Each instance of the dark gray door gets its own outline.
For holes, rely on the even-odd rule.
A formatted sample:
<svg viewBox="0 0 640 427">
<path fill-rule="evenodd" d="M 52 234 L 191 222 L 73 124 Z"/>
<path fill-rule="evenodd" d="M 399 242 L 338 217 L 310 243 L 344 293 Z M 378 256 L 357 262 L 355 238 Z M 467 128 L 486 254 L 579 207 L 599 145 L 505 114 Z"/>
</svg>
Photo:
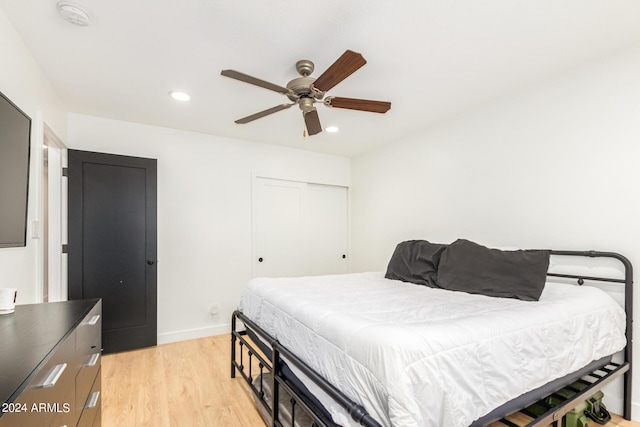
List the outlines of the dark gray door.
<svg viewBox="0 0 640 427">
<path fill-rule="evenodd" d="M 157 209 L 156 205 L 157 187 L 157 160 L 74 150 L 68 150 L 68 218 L 69 228 L 68 265 L 69 299 L 103 298 L 103 348 L 106 353 L 115 352 L 156 345 L 157 335 Z"/>
</svg>

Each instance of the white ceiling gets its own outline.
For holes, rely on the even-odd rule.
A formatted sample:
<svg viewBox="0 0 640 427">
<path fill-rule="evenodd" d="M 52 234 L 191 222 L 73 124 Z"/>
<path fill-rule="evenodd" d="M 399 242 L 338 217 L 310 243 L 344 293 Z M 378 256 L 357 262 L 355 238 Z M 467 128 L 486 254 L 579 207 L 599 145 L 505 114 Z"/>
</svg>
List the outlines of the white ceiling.
<svg viewBox="0 0 640 427">
<path fill-rule="evenodd" d="M 350 156 L 410 134 L 455 114 L 552 75 L 640 43 L 640 1 L 634 0 L 330 0 L 320 1 L 272 0 L 268 1 L 170 0 L 75 0 L 91 17 L 90 27 L 74 27 L 57 15 L 56 0 L 0 0 L 0 5 L 70 111 L 99 116 Z M 297 75 L 294 64 L 301 58 L 315 61 L 317 77 L 347 49 L 362 53 L 369 63 L 331 90 L 328 95 L 391 101 L 392 109 L 384 115 L 318 106 L 322 126 L 337 125 L 341 132 L 302 138 L 304 123 L 297 106 L 243 125 L 234 124 L 234 120 L 288 101 L 284 95 L 220 76 L 221 69 L 233 69 L 282 86 Z M 193 99 L 184 105 L 169 98 L 167 92 L 178 89 L 189 92 Z"/>
</svg>

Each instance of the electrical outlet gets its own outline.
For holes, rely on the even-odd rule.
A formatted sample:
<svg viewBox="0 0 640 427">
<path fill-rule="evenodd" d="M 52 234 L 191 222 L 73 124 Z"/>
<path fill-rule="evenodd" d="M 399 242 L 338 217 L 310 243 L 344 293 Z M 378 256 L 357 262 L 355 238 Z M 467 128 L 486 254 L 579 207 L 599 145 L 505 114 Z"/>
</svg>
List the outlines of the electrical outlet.
<svg viewBox="0 0 640 427">
<path fill-rule="evenodd" d="M 213 304 L 210 308 L 209 312 L 210 312 L 211 315 L 217 315 L 219 313 L 219 309 L 217 304 Z"/>
</svg>

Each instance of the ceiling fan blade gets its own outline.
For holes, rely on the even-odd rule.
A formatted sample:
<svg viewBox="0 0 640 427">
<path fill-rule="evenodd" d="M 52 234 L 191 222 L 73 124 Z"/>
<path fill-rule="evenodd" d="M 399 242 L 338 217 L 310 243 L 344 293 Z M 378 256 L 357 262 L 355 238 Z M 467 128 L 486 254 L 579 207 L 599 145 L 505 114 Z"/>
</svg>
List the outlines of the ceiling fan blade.
<svg viewBox="0 0 640 427">
<path fill-rule="evenodd" d="M 241 124 L 245 124 L 252 121 L 277 112 L 291 107 L 291 106 L 295 104 L 283 104 L 276 106 L 249 116 L 236 120 L 235 123 Z"/>
<path fill-rule="evenodd" d="M 222 76 L 228 77 L 251 84 L 280 93 L 285 94 L 289 94 L 289 89 L 254 77 L 248 75 L 234 70 L 223 70 L 221 73 Z"/>
<path fill-rule="evenodd" d="M 361 67 L 367 63 L 360 53 L 358 53 L 348 50 L 339 58 L 323 73 L 314 81 L 313 86 L 320 91 L 325 92 L 329 90 L 345 79 Z"/>
<path fill-rule="evenodd" d="M 386 113 L 391 107 L 391 102 L 357 99 L 353 98 L 333 97 L 329 97 L 325 100 L 326 104 L 332 107 L 380 113 Z"/>
<path fill-rule="evenodd" d="M 307 131 L 310 136 L 320 133 L 322 130 L 317 110 L 315 108 L 307 112 L 303 113 Z"/>
</svg>

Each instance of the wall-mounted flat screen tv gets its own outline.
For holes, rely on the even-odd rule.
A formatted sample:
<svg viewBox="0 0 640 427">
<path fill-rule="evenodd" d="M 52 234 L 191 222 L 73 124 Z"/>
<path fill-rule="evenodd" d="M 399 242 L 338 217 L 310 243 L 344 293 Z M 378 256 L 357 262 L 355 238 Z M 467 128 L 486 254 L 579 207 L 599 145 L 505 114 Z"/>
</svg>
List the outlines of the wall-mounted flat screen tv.
<svg viewBox="0 0 640 427">
<path fill-rule="evenodd" d="M 0 92 L 0 248 L 26 246 L 28 191 L 30 151 L 31 119 L 5 96 Z"/>
</svg>

